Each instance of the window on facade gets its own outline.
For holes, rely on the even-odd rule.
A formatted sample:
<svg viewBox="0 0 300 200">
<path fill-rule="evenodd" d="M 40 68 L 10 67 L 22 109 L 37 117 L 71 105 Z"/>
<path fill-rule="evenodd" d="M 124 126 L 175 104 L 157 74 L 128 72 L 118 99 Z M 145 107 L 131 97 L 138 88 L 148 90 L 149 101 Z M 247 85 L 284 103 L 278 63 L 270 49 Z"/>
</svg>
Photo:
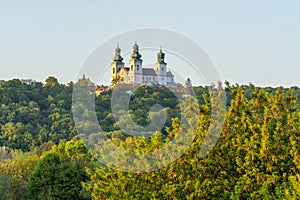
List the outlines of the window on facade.
<svg viewBox="0 0 300 200">
<path fill-rule="evenodd" d="M 155 77 L 153 77 L 154 82 L 155 81 Z"/>
<path fill-rule="evenodd" d="M 139 65 L 137 65 L 137 70 L 139 70 Z"/>
<path fill-rule="evenodd" d="M 151 77 L 149 77 L 149 80 L 151 80 Z"/>
<path fill-rule="evenodd" d="M 164 78 L 161 79 L 164 80 Z"/>
<path fill-rule="evenodd" d="M 113 68 L 113 75 L 115 72 L 115 68 Z"/>
<path fill-rule="evenodd" d="M 162 66 L 162 71 L 164 71 L 164 68 Z"/>
<path fill-rule="evenodd" d="M 144 81 L 144 77 L 142 77 L 143 82 Z"/>
<path fill-rule="evenodd" d="M 133 71 L 133 65 L 131 65 L 131 71 Z"/>
<path fill-rule="evenodd" d="M 148 80 L 148 77 L 146 77 L 146 80 Z"/>
</svg>

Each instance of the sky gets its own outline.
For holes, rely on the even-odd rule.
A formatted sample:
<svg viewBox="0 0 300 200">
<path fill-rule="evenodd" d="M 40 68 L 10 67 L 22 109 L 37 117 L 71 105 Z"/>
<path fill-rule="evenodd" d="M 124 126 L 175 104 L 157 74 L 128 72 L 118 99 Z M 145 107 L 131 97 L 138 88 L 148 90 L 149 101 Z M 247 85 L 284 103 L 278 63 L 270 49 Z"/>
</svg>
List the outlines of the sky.
<svg viewBox="0 0 300 200">
<path fill-rule="evenodd" d="M 200 0 L 182 1 L 134 0 L 122 1 L 112 0 L 108 1 L 84 0 L 75 0 L 71 1 L 63 0 L 40 1 L 34 0 L 21 1 L 11 0 L 0 0 L 0 80 L 7 80 L 15 78 L 43 81 L 49 76 L 55 76 L 60 82 L 65 83 L 76 80 L 82 65 L 91 52 L 103 42 L 120 33 L 143 27 L 155 27 L 177 31 L 189 37 L 202 46 L 213 61 L 223 81 L 227 80 L 233 83 L 246 84 L 250 82 L 259 86 L 300 86 L 299 76 L 300 72 L 300 1 L 274 1 L 269 0 L 261 1 L 235 1 L 231 0 L 223 1 L 204 1 Z M 108 49 L 113 57 L 115 49 Z"/>
</svg>

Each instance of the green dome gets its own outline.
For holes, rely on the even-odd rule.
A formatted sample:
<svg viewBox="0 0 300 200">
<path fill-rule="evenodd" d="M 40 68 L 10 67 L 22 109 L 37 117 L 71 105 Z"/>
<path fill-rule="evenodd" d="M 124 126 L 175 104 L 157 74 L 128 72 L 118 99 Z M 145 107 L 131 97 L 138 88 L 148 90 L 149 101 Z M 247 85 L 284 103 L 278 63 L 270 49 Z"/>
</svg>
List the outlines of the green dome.
<svg viewBox="0 0 300 200">
<path fill-rule="evenodd" d="M 133 46 L 133 50 L 138 51 L 139 49 L 139 47 L 136 42 Z"/>
<path fill-rule="evenodd" d="M 162 52 L 162 49 L 159 50 L 161 51 L 157 53 L 157 61 L 160 63 L 164 63 L 165 53 Z"/>
<path fill-rule="evenodd" d="M 133 46 L 133 53 L 131 54 L 131 58 L 134 59 L 140 59 L 142 57 L 140 53 L 139 52 L 139 47 L 136 42 Z"/>
<path fill-rule="evenodd" d="M 119 45 L 115 50 L 115 55 L 113 59 L 114 61 L 118 62 L 122 62 L 123 59 L 120 54 L 121 54 L 121 48 L 120 50 Z"/>
</svg>

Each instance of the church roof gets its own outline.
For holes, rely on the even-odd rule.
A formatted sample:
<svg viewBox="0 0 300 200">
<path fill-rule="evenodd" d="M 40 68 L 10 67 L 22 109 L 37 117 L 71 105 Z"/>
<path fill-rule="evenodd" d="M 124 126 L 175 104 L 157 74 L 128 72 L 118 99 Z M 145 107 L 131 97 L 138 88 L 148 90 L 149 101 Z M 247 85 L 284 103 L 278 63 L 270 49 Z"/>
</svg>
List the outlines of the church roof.
<svg viewBox="0 0 300 200">
<path fill-rule="evenodd" d="M 123 67 L 126 71 L 129 71 L 129 67 L 125 67 L 123 66 L 116 72 L 120 72 Z"/>
<path fill-rule="evenodd" d="M 155 70 L 151 68 L 143 68 L 142 70 L 142 74 L 148 76 L 156 76 Z"/>
<path fill-rule="evenodd" d="M 167 73 L 168 78 L 169 77 L 174 77 L 174 76 L 169 70 Z"/>
</svg>

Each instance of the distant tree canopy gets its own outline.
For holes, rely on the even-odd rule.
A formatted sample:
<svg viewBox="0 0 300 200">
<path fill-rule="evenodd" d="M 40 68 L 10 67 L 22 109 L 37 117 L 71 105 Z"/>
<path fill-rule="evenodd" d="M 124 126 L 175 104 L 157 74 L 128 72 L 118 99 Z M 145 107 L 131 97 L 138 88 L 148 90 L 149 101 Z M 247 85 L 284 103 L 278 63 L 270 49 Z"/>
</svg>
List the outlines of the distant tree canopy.
<svg viewBox="0 0 300 200">
<path fill-rule="evenodd" d="M 22 80 L 16 79 L 0 82 L 0 146 L 6 146 L 15 149 L 19 149 L 24 151 L 28 151 L 36 146 L 39 146 L 46 142 L 52 141 L 56 144 L 64 140 L 69 140 L 77 134 L 71 112 L 72 102 L 73 82 L 66 84 L 59 84 L 57 78 L 51 76 L 46 79 L 45 84 L 31 80 Z M 159 104 L 163 106 L 168 115 L 165 126 L 171 126 L 171 118 L 180 117 L 180 110 L 179 103 L 172 92 L 165 88 L 153 87 L 141 87 L 136 90 L 130 101 L 129 110 L 130 115 L 135 123 L 143 126 L 149 124 L 149 110 L 152 105 Z M 112 91 L 108 90 L 95 97 L 96 113 L 101 127 L 106 133 L 109 136 L 119 129 L 111 112 L 111 97 Z M 206 87 L 195 87 L 194 89 L 200 103 L 205 103 L 204 96 L 208 96 L 208 91 Z M 82 79 L 77 84 L 89 84 L 87 79 Z M 88 95 L 95 95 L 93 92 Z M 165 133 L 164 128 L 161 131 Z M 89 124 L 84 125 L 89 126 Z"/>
<path fill-rule="evenodd" d="M 20 80 L 16 79 L 9 81 L 1 81 L 0 86 L 0 145 L 9 147 L 13 149 L 19 149 L 24 151 L 28 151 L 34 147 L 39 146 L 45 142 L 52 141 L 57 144 L 61 140 L 69 140 L 76 134 L 71 113 L 72 93 L 72 86 L 62 85 L 57 82 L 57 78 L 50 77 L 46 80 L 46 84 L 29 80 Z"/>
<path fill-rule="evenodd" d="M 57 78 L 51 76 L 47 78 L 45 82 L 46 84 L 45 85 L 49 87 L 55 87 L 59 86 L 59 84 Z"/>
<path fill-rule="evenodd" d="M 62 84 L 58 83 L 57 78 L 51 76 L 46 79 L 45 84 L 31 80 L 23 80 L 15 79 L 7 81 L 0 81 L 0 146 L 6 146 L 13 149 L 19 149 L 24 151 L 28 151 L 36 146 L 39 146 L 46 142 L 53 141 L 56 145 L 62 140 L 68 141 L 76 135 L 76 131 L 71 110 L 72 104 L 72 95 L 74 83 Z M 155 104 L 162 105 L 168 115 L 165 126 L 171 128 L 171 118 L 180 118 L 180 111 L 179 102 L 172 92 L 163 87 L 152 87 L 141 87 L 135 90 L 130 100 L 129 109 L 129 114 L 133 121 L 139 125 L 145 126 L 150 123 L 149 110 Z M 121 138 L 127 137 L 124 132 L 120 134 L 120 130 L 111 111 L 111 100 L 112 90 L 108 90 L 95 97 L 96 113 L 102 129 L 108 137 L 118 131 Z M 193 90 L 200 104 L 206 104 L 210 107 L 209 87 L 196 86 Z M 245 85 L 239 86 L 243 90 L 247 100 L 253 98 L 254 87 L 251 83 L 249 86 Z M 225 89 L 225 94 L 227 99 L 226 104 L 227 108 L 229 107 L 233 98 L 233 94 L 229 89 L 237 87 L 228 85 Z M 283 92 L 291 90 L 297 98 L 299 104 L 300 90 L 297 86 L 290 89 L 278 88 Z M 263 89 L 269 93 L 274 95 L 277 89 L 268 87 Z M 87 79 L 81 79 L 77 84 L 88 85 Z M 89 126 L 93 133 L 92 126 L 87 123 L 83 126 Z M 160 130 L 166 135 L 165 127 Z M 82 105 L 81 110 L 80 112 L 84 112 L 85 108 Z M 94 93 L 88 94 L 94 96 Z"/>
</svg>

